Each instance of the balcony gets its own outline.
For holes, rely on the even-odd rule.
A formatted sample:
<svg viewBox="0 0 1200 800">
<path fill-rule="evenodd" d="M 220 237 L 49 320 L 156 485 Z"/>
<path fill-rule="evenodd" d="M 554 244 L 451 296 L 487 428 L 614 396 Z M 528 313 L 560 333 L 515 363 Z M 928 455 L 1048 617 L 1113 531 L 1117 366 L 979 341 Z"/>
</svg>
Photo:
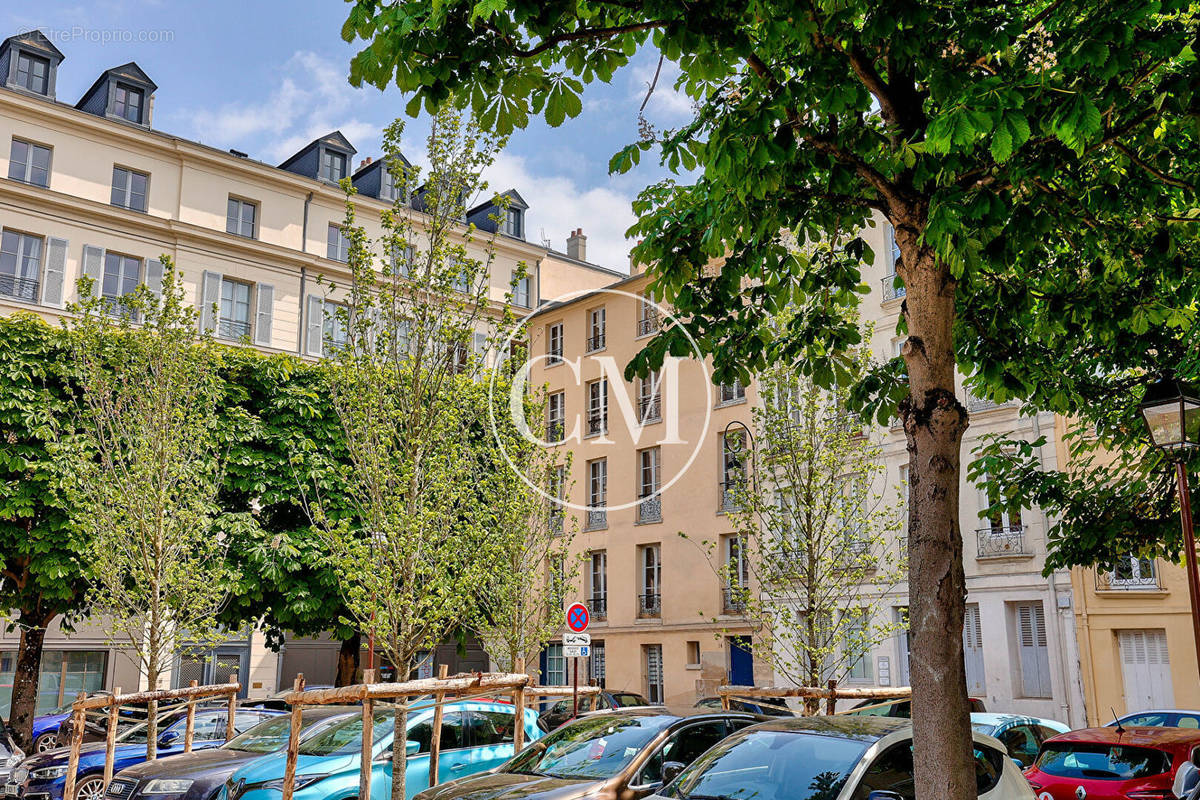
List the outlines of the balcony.
<svg viewBox="0 0 1200 800">
<path fill-rule="evenodd" d="M 895 274 L 885 276 L 882 280 L 882 290 L 883 302 L 904 298 L 906 295 L 906 289 L 900 277 Z"/>
<path fill-rule="evenodd" d="M 249 321 L 242 321 L 230 318 L 221 317 L 218 322 L 217 335 L 222 338 L 238 340 L 249 337 L 251 329 Z"/>
<path fill-rule="evenodd" d="M 560 418 L 550 419 L 547 425 L 547 441 L 551 443 L 559 443 L 563 442 L 565 433 L 565 420 Z"/>
<path fill-rule="evenodd" d="M 742 509 L 742 498 L 746 490 L 745 480 L 727 480 L 719 483 L 720 505 L 720 512 L 734 512 Z"/>
<path fill-rule="evenodd" d="M 644 424 L 661 420 L 661 400 L 659 395 L 652 396 L 639 398 L 639 408 L 640 420 Z"/>
<path fill-rule="evenodd" d="M 587 511 L 586 523 L 585 530 L 595 530 L 607 528 L 607 513 L 605 508 L 589 508 Z"/>
<path fill-rule="evenodd" d="M 661 615 L 661 595 L 657 593 L 646 593 L 638 596 L 638 612 L 637 614 L 639 618 L 659 618 Z"/>
<path fill-rule="evenodd" d="M 561 346 L 549 349 L 545 360 L 546 366 L 553 366 L 563 363 L 563 355 Z"/>
<path fill-rule="evenodd" d="M 1025 526 L 1019 525 L 997 526 L 977 529 L 977 559 L 992 559 L 1018 557 L 1031 557 L 1032 553 L 1028 547 L 1025 538 Z"/>
<path fill-rule="evenodd" d="M 660 326 L 660 320 L 657 314 L 652 315 L 640 318 L 637 322 L 637 337 L 647 336 L 659 330 Z"/>
<path fill-rule="evenodd" d="M 1146 559 L 1141 559 L 1133 563 L 1122 563 L 1117 570 L 1096 569 L 1096 591 L 1129 592 L 1146 592 L 1163 591 L 1164 589 L 1159 579 L 1156 562 Z"/>
<path fill-rule="evenodd" d="M 548 528 L 551 533 L 556 535 L 562 533 L 564 529 L 564 510 L 557 502 L 553 502 L 548 512 Z"/>
<path fill-rule="evenodd" d="M 19 277 L 12 275 L 0 274 L 0 295 L 32 303 L 37 301 L 39 286 L 39 280 Z"/>
<path fill-rule="evenodd" d="M 607 597 L 604 595 L 594 596 L 587 600 L 587 605 L 592 621 L 603 621 L 607 620 Z"/>
<path fill-rule="evenodd" d="M 722 613 L 726 615 L 739 615 L 744 613 L 747 606 L 745 594 L 744 590 L 728 587 L 722 589 Z"/>
<path fill-rule="evenodd" d="M 606 345 L 606 337 L 604 333 L 597 333 L 590 337 L 586 341 L 586 348 L 587 352 L 592 352 L 604 349 Z"/>
<path fill-rule="evenodd" d="M 655 494 L 650 496 L 640 499 L 637 508 L 637 524 L 656 523 L 662 521 L 661 499 L 660 495 Z"/>
<path fill-rule="evenodd" d="M 977 397 L 967 392 L 967 407 L 969 412 L 980 412 L 1005 408 L 1015 408 L 1020 404 L 1014 400 L 1002 402 L 998 402 L 985 398 Z"/>
<path fill-rule="evenodd" d="M 588 411 L 587 420 L 587 436 L 593 436 L 600 435 L 607 432 L 607 415 L 605 411 Z"/>
</svg>

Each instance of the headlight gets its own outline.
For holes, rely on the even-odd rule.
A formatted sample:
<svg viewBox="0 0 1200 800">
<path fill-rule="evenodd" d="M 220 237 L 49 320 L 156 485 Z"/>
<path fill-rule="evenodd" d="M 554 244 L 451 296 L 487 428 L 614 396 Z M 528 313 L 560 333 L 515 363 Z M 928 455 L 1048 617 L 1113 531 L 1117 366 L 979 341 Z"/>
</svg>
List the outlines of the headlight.
<svg viewBox="0 0 1200 800">
<path fill-rule="evenodd" d="M 142 790 L 142 794 L 177 794 L 186 792 L 192 784 L 193 780 L 165 779 L 157 779 L 149 782 Z"/>
<path fill-rule="evenodd" d="M 314 783 L 326 777 L 325 773 L 314 775 L 297 775 L 294 779 L 294 790 L 298 790 Z M 283 792 L 284 779 L 278 779 L 259 784 L 254 788 L 259 788 Z"/>
<path fill-rule="evenodd" d="M 68 765 L 61 765 L 35 769 L 30 772 L 30 777 L 39 780 L 51 780 L 65 776 L 68 772 Z"/>
</svg>

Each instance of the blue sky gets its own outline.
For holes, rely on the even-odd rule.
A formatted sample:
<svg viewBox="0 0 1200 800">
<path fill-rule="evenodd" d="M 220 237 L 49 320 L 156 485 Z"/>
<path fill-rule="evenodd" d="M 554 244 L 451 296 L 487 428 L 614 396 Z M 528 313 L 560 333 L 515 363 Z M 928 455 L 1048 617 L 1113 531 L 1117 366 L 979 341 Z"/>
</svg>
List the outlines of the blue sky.
<svg viewBox="0 0 1200 800">
<path fill-rule="evenodd" d="M 379 155 L 380 130 L 392 119 L 402 115 L 406 97 L 396 90 L 355 89 L 345 80 L 353 50 L 338 35 L 348 6 L 339 0 L 98 0 L 84 3 L 45 1 L 39 5 L 7 3 L 0 13 L 0 39 L 32 27 L 44 30 L 66 56 L 57 76 L 57 98 L 74 103 L 103 70 L 135 60 L 158 85 L 154 114 L 155 128 L 224 149 L 234 148 L 275 164 L 321 134 L 339 128 L 358 149 L 358 158 Z M 588 236 L 589 259 L 620 270 L 627 269 L 628 247 L 623 231 L 634 221 L 629 205 L 641 187 L 661 177 L 662 171 L 650 162 L 625 176 L 607 176 L 609 155 L 637 136 L 637 113 L 657 60 L 657 55 L 646 50 L 610 84 L 587 87 L 584 114 L 554 129 L 539 121 L 514 135 L 488 176 L 492 189 L 517 188 L 531 205 L 526 226 L 530 239 L 547 238 L 560 251 L 570 230 L 580 226 Z M 690 117 L 689 100 L 671 89 L 675 72 L 667 68 L 647 107 L 646 116 L 659 127 L 675 127 Z M 424 118 L 408 121 L 406 154 L 419 156 L 428 127 Z"/>
</svg>

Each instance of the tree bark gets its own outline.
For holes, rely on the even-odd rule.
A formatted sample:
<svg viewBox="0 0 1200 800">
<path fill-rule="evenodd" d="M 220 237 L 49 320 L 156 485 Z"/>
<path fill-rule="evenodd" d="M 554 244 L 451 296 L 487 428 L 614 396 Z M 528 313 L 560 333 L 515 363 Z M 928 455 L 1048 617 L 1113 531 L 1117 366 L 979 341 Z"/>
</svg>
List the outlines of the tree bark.
<svg viewBox="0 0 1200 800">
<path fill-rule="evenodd" d="M 921 800 L 972 800 L 977 796 L 962 639 L 966 597 L 962 535 L 959 523 L 960 448 L 968 420 L 966 409 L 955 397 L 955 356 L 952 330 L 955 317 L 955 283 L 948 270 L 921 240 L 927 210 L 920 209 L 893 218 L 902 262 L 898 267 L 907 289 L 904 310 L 909 336 L 901 351 L 907 367 L 910 393 L 900 406 L 909 457 L 909 616 L 915 787 Z"/>
<path fill-rule="evenodd" d="M 40 671 L 46 628 L 53 615 L 37 615 L 27 610 L 22 610 L 19 621 L 21 631 L 14 674 L 9 718 L 8 723 L 18 746 L 28 753 L 32 753 L 33 737 L 32 733 L 38 695 Z"/>
<path fill-rule="evenodd" d="M 341 641 L 338 656 L 335 683 L 336 688 L 355 684 L 358 672 L 361 647 L 361 634 L 355 632 L 351 637 Z"/>
<path fill-rule="evenodd" d="M 391 800 L 405 800 L 406 794 L 406 776 L 407 754 L 406 749 L 407 737 L 406 733 L 407 729 L 409 698 L 405 697 L 399 699 L 395 708 L 392 750 L 392 771 Z"/>
</svg>

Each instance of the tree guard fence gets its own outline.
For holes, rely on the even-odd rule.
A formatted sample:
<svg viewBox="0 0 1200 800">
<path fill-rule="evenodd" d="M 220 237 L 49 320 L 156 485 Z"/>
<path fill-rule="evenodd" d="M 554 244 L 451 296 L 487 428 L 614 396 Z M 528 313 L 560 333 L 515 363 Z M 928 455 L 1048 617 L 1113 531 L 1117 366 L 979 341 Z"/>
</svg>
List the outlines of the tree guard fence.
<svg viewBox="0 0 1200 800">
<path fill-rule="evenodd" d="M 293 800 L 303 710 L 305 706 L 361 703 L 363 720 L 359 794 L 359 798 L 370 798 L 375 704 L 380 701 L 397 700 L 430 695 L 433 701 L 409 708 L 415 710 L 434 709 L 429 754 L 429 782 L 431 787 L 437 784 L 444 703 L 502 696 L 510 697 L 514 707 L 514 753 L 520 751 L 525 743 L 524 713 L 529 700 L 554 697 L 571 697 L 575 690 L 566 686 L 538 686 L 530 675 L 522 673 L 463 673 L 448 677 L 446 665 L 438 665 L 438 677 L 391 683 L 376 683 L 377 670 L 364 670 L 363 684 L 328 689 L 304 690 L 303 675 L 296 677 L 293 691 L 282 698 L 291 706 L 291 719 L 281 800 Z M 598 695 L 599 687 L 578 687 L 578 694 Z"/>
<path fill-rule="evenodd" d="M 233 738 L 237 696 L 241 688 L 236 675 L 230 675 L 229 683 L 199 686 L 194 679 L 188 687 L 123 694 L 121 687 L 115 687 L 112 694 L 98 694 L 90 696 L 81 692 L 72 705 L 70 751 L 63 796 L 65 800 L 74 800 L 79 757 L 85 726 L 86 711 L 97 709 L 107 709 L 107 724 L 103 784 L 106 788 L 113 776 L 115 742 L 120 707 L 176 700 L 186 700 L 186 723 L 184 739 L 184 753 L 192 752 L 196 706 L 199 699 L 227 696 L 226 742 Z M 147 750 L 152 745 L 148 739 Z"/>
<path fill-rule="evenodd" d="M 721 700 L 723 709 L 729 710 L 732 700 L 737 699 L 760 701 L 764 699 L 784 699 L 792 697 L 808 700 L 825 700 L 825 714 L 849 713 L 836 711 L 836 703 L 839 699 L 891 701 L 910 698 L 913 690 L 909 687 L 902 687 L 881 689 L 877 688 L 838 688 L 837 681 L 830 680 L 826 687 L 801 687 L 791 686 L 769 687 L 726 685 L 718 688 L 717 693 Z M 776 707 L 786 708 L 785 704 Z"/>
</svg>

